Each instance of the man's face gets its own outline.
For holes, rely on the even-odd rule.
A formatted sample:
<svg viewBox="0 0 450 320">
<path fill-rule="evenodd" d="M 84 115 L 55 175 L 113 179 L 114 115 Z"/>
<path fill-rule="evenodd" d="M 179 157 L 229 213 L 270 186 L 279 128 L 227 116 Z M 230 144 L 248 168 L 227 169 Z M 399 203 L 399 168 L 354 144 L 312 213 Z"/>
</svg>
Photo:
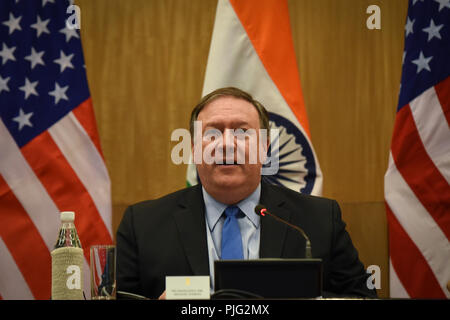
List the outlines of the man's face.
<svg viewBox="0 0 450 320">
<path fill-rule="evenodd" d="M 202 144 L 203 156 L 205 151 L 213 157 L 215 161 L 206 164 L 204 155 L 201 164 L 197 164 L 197 170 L 201 181 L 206 191 L 219 201 L 229 204 L 237 202 L 245 198 L 255 190 L 261 179 L 261 162 L 258 156 L 252 153 L 258 153 L 260 121 L 258 112 L 254 106 L 245 100 L 225 95 L 214 100 L 204 107 L 198 115 L 197 120 L 202 122 Z M 248 132 L 253 131 L 255 134 L 252 139 L 248 138 L 243 139 L 234 137 L 231 131 L 241 129 Z M 221 133 L 221 139 L 212 139 L 210 133 Z M 256 156 L 257 161 L 250 161 L 251 158 Z M 217 159 L 222 159 L 222 164 L 218 163 Z"/>
</svg>

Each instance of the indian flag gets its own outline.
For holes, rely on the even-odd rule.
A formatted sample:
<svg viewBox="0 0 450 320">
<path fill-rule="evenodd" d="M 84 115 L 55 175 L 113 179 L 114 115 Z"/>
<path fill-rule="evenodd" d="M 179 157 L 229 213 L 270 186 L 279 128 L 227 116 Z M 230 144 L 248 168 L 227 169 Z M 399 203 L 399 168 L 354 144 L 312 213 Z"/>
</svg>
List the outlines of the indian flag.
<svg viewBox="0 0 450 320">
<path fill-rule="evenodd" d="M 233 86 L 248 92 L 265 106 L 270 116 L 270 126 L 280 131 L 277 139 L 269 151 L 272 157 L 278 158 L 279 171 L 271 175 L 263 175 L 263 179 L 271 183 L 281 185 L 303 193 L 318 195 L 322 193 L 322 173 L 311 142 L 308 120 L 304 103 L 292 38 L 287 0 L 219 0 L 218 4 L 208 60 L 202 95 L 203 96 L 219 88 Z M 198 180 L 195 164 L 190 163 L 187 172 L 187 185 L 196 185 Z"/>
</svg>

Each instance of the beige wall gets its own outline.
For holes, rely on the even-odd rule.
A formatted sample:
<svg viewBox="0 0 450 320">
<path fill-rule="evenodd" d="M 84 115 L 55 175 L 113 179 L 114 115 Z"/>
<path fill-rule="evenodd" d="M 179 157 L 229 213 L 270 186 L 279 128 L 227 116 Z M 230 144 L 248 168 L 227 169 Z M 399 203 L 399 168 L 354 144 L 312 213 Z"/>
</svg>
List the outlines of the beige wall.
<svg viewBox="0 0 450 320">
<path fill-rule="evenodd" d="M 389 148 L 400 80 L 404 24 L 407 7 L 407 0 L 288 0 L 295 47 L 314 146 L 324 174 L 324 195 L 339 200 L 350 233 L 365 265 L 378 264 L 382 271 L 382 288 L 379 292 L 381 296 L 388 296 L 388 256 L 387 231 L 383 197 L 383 178 L 387 165 Z M 170 158 L 171 148 L 176 144 L 170 141 L 171 132 L 176 128 L 187 127 L 189 113 L 200 97 L 217 2 L 213 0 L 78 0 L 81 10 L 81 30 L 89 82 L 103 150 L 112 181 L 113 227 L 116 230 L 126 206 L 137 201 L 161 196 L 184 186 L 186 167 L 173 165 Z M 366 7 L 376 3 L 381 9 L 381 30 L 367 30 L 366 25 Z"/>
</svg>

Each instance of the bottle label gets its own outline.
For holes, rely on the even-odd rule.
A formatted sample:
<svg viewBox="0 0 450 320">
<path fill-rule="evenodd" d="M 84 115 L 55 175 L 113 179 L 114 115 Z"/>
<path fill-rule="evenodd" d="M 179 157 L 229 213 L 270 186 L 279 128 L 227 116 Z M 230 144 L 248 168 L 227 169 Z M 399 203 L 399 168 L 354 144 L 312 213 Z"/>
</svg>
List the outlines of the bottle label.
<svg viewBox="0 0 450 320">
<path fill-rule="evenodd" d="M 84 257 L 82 248 L 66 247 L 58 248 L 51 252 L 52 260 L 52 300 L 83 300 L 83 267 Z"/>
</svg>

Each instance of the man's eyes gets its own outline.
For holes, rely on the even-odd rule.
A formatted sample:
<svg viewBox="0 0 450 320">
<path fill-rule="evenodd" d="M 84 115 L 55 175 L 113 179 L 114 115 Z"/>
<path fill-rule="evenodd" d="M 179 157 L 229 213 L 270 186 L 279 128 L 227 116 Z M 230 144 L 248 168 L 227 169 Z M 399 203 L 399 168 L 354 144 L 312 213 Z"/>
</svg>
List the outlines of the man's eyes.
<svg viewBox="0 0 450 320">
<path fill-rule="evenodd" d="M 205 128 L 204 134 L 208 134 L 220 132 L 223 134 L 224 129 L 222 128 L 217 128 L 211 127 L 213 128 Z M 249 127 L 245 126 L 240 126 L 242 127 L 237 127 L 229 130 L 238 131 L 244 131 L 244 132 L 250 129 Z M 229 129 L 230 128 L 226 128 L 225 130 Z"/>
<path fill-rule="evenodd" d="M 212 136 L 218 136 L 222 135 L 222 134 L 221 130 L 214 128 L 208 128 L 210 129 L 205 129 L 205 130 L 203 135 L 207 137 Z"/>
</svg>

